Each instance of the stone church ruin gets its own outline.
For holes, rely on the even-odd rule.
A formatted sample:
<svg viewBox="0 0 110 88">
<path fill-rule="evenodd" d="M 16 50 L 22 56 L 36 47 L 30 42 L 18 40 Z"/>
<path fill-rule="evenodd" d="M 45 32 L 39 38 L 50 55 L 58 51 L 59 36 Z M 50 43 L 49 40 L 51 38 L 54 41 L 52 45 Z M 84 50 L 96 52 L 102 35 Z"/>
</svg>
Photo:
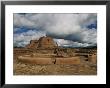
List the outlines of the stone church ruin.
<svg viewBox="0 0 110 88">
<path fill-rule="evenodd" d="M 40 49 L 38 48 L 42 49 L 46 49 L 51 48 L 49 49 L 56 48 L 58 47 L 57 43 L 55 43 L 51 37 L 42 37 L 38 40 L 32 40 L 31 39 L 30 44 L 27 45 L 26 48 L 33 49 Z"/>
<path fill-rule="evenodd" d="M 68 64 L 72 64 L 77 65 L 81 63 L 81 61 L 81 57 L 85 58 L 83 59 L 82 60 L 84 60 L 90 62 L 94 64 L 95 62 L 95 65 L 97 61 L 96 60 L 96 55 L 97 57 L 96 52 L 97 52 L 96 49 L 83 49 L 67 48 L 63 48 L 59 46 L 58 45 L 51 37 L 45 36 L 47 37 L 42 37 L 38 39 L 40 40 L 31 40 L 30 43 L 23 48 L 14 48 L 14 55 L 18 57 L 18 60 L 26 63 L 37 64 L 64 64 L 62 65 Z M 84 52 L 85 51 L 87 52 Z"/>
</svg>

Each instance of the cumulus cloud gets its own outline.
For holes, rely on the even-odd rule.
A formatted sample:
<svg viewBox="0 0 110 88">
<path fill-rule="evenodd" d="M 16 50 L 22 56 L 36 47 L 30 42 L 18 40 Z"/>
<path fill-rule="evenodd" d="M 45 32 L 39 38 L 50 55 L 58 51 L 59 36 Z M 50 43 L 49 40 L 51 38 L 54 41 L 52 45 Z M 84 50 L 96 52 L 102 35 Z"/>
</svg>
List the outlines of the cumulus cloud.
<svg viewBox="0 0 110 88">
<path fill-rule="evenodd" d="M 68 40 L 60 39 L 54 39 L 55 43 L 56 41 L 59 47 L 60 46 L 69 47 L 67 46 L 71 47 L 81 47 L 94 46 L 93 44 L 83 43 L 76 42 Z"/>
<path fill-rule="evenodd" d="M 38 40 L 41 36 L 46 36 L 44 32 L 32 30 L 29 30 L 29 31 L 18 34 L 14 34 L 14 46 L 23 47 L 29 43 L 31 39 L 32 40 L 36 40 L 34 39 Z"/>
<path fill-rule="evenodd" d="M 93 24 L 97 22 L 97 14 L 93 13 L 77 14 L 34 14 L 36 13 L 30 14 L 31 13 L 27 14 L 14 14 L 14 27 L 19 27 L 17 28 L 24 26 L 22 27 L 26 27 L 30 29 L 34 29 L 38 31 L 30 30 L 27 32 L 19 34 L 14 34 L 22 37 L 20 38 L 19 38 L 15 36 L 14 41 L 22 40 L 23 42 L 27 40 L 27 39 L 29 40 L 36 37 L 36 38 L 46 35 L 53 37 L 55 39 L 60 39 L 60 41 L 66 41 L 62 43 L 59 44 L 61 45 L 65 45 L 65 42 L 69 41 L 68 42 L 67 46 L 68 45 L 72 43 L 75 43 L 72 45 L 80 45 L 82 44 L 87 46 L 88 45 L 93 45 L 97 43 L 97 30 L 94 28 L 91 29 L 87 28 L 88 25 Z M 33 34 L 29 36 L 29 32 L 30 33 L 34 33 Z M 43 31 L 43 33 L 39 34 L 39 32 Z M 15 31 L 18 29 L 14 28 L 14 32 Z M 28 36 L 26 36 L 27 34 Z"/>
</svg>

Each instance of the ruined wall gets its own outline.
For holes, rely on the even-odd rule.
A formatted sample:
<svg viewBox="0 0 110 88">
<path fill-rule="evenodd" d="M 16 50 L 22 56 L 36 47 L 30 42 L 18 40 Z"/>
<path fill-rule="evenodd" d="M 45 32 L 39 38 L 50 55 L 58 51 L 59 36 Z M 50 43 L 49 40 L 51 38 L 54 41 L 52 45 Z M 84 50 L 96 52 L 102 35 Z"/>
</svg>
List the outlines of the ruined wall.
<svg viewBox="0 0 110 88">
<path fill-rule="evenodd" d="M 26 63 L 37 64 L 42 65 L 43 64 L 47 65 L 48 64 L 56 64 L 69 65 L 71 64 L 76 65 L 80 64 L 80 58 L 79 57 L 65 58 L 48 58 L 44 57 L 43 59 L 43 57 L 39 57 L 37 58 L 33 56 L 29 57 L 27 56 L 23 57 L 25 56 L 19 56 L 18 59 L 19 60 Z"/>
<path fill-rule="evenodd" d="M 26 48 L 32 49 L 36 49 L 37 48 L 39 43 L 38 44 L 38 40 L 32 40 L 31 39 L 30 44 L 26 45 Z"/>
<path fill-rule="evenodd" d="M 61 64 L 65 65 L 68 64 L 72 64 L 76 65 L 80 64 L 80 57 L 74 57 L 70 58 L 56 58 L 56 64 Z"/>
<path fill-rule="evenodd" d="M 18 57 L 18 60 L 24 62 L 25 63 L 36 64 L 40 65 L 45 64 L 52 64 L 51 59 L 52 58 L 46 58 L 48 59 L 44 58 L 36 58 L 32 57 L 34 58 L 26 57 Z"/>
<path fill-rule="evenodd" d="M 55 43 L 51 37 L 42 37 L 38 40 L 32 40 L 31 39 L 30 44 L 27 45 L 26 48 L 35 49 L 40 48 L 41 49 L 54 48 L 58 47 L 57 43 Z"/>
<path fill-rule="evenodd" d="M 97 55 L 93 55 L 95 54 L 88 56 L 88 61 L 89 61 L 95 64 L 97 63 Z"/>
<path fill-rule="evenodd" d="M 57 47 L 57 45 L 53 40 L 51 37 L 42 37 L 37 41 L 39 42 L 38 47 L 39 48 L 53 48 Z"/>
</svg>

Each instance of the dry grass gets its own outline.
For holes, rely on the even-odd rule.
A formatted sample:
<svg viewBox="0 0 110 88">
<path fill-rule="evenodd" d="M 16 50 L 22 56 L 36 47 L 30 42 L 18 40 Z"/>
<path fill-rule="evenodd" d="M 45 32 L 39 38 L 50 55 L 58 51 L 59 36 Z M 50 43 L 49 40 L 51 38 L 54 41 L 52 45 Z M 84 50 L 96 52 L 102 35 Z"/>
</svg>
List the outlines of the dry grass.
<svg viewBox="0 0 110 88">
<path fill-rule="evenodd" d="M 79 65 L 58 65 L 54 64 L 50 65 L 39 65 L 26 63 L 20 62 L 15 56 L 14 60 L 14 64 L 13 71 L 14 75 L 96 75 L 97 73 L 97 66 L 89 63 L 83 62 Z"/>
</svg>

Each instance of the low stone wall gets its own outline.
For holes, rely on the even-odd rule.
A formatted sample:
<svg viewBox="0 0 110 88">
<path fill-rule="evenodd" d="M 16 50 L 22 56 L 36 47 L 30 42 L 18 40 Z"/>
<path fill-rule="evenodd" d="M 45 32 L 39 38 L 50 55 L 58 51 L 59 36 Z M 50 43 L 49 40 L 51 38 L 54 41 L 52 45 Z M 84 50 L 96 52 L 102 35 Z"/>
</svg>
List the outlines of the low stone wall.
<svg viewBox="0 0 110 88">
<path fill-rule="evenodd" d="M 80 58 L 78 57 L 73 57 L 69 58 L 56 58 L 56 64 L 80 64 Z"/>
<path fill-rule="evenodd" d="M 35 57 L 32 58 L 28 57 L 24 57 L 20 56 L 19 58 L 18 56 L 19 61 L 21 61 L 25 63 L 36 64 L 41 64 L 39 65 L 46 64 L 52 64 L 51 58 L 33 58 Z"/>
<path fill-rule="evenodd" d="M 32 57 L 24 56 L 26 57 L 20 56 L 19 55 L 18 60 L 24 62 L 25 63 L 38 64 L 42 65 L 43 64 L 65 64 L 63 65 L 70 64 L 76 64 L 74 65 L 79 64 L 80 64 L 80 58 L 78 57 L 64 58 L 46 58 L 36 57 L 38 58 L 34 57 Z"/>
</svg>

